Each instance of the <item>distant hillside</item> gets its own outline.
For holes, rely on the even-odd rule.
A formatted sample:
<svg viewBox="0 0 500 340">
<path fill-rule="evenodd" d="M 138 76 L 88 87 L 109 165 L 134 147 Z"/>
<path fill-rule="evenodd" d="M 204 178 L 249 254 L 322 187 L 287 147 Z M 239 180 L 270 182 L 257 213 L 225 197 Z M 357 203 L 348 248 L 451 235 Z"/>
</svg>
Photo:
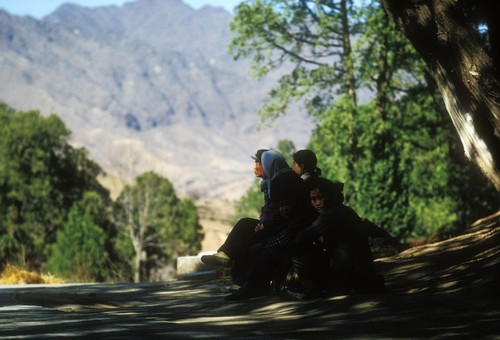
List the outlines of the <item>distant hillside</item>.
<svg viewBox="0 0 500 340">
<path fill-rule="evenodd" d="M 271 128 L 257 129 L 258 118 L 256 113 L 266 93 L 273 85 L 277 75 L 260 82 L 250 78 L 248 62 L 235 62 L 227 53 L 227 45 L 230 39 L 228 25 L 233 17 L 221 8 L 209 7 L 194 10 L 179 0 L 138 0 L 119 7 L 111 6 L 91 9 L 67 4 L 41 20 L 14 16 L 0 10 L 0 100 L 19 110 L 39 110 L 44 114 L 57 113 L 73 132 L 75 145 L 87 148 L 92 156 L 113 178 L 130 177 L 147 170 L 153 170 L 169 178 L 182 194 L 190 193 L 205 197 L 238 198 L 252 182 L 251 156 L 257 148 L 275 146 L 280 139 L 290 139 L 299 147 L 305 146 L 310 134 L 312 124 L 304 114 L 293 112 L 281 119 Z"/>
</svg>

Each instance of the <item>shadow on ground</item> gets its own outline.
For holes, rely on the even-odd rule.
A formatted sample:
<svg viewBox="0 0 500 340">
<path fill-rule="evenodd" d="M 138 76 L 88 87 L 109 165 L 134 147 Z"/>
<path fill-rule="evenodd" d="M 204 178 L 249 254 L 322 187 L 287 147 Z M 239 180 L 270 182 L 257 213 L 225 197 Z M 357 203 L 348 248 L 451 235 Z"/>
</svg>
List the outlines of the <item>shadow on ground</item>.
<svg viewBox="0 0 500 340">
<path fill-rule="evenodd" d="M 233 339 L 266 338 L 294 339 L 325 338 L 348 339 L 373 338 L 386 339 L 405 338 L 446 339 L 460 337 L 472 339 L 500 339 L 499 275 L 500 271 L 500 213 L 478 222 L 463 235 L 442 242 L 411 248 L 397 256 L 378 260 L 377 265 L 386 278 L 389 287 L 385 293 L 374 295 L 354 295 L 302 301 L 284 301 L 276 297 L 257 298 L 241 302 L 224 302 L 222 298 L 234 288 L 226 279 L 178 281 L 149 284 L 115 284 L 0 286 L 0 335 L 1 339 L 53 337 L 135 338 L 154 337 L 183 338 L 229 338 Z"/>
</svg>

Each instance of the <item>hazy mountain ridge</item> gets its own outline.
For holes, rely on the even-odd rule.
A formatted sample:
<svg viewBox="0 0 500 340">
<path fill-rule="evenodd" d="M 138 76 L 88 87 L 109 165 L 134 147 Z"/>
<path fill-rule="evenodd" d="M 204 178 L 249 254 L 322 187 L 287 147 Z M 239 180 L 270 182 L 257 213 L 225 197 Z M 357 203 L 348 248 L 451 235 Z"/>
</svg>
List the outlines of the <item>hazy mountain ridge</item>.
<svg viewBox="0 0 500 340">
<path fill-rule="evenodd" d="M 274 146 L 280 138 L 292 139 L 299 148 L 307 142 L 311 125 L 308 119 L 297 113 L 289 115 L 275 124 L 280 128 L 257 130 L 258 118 L 255 114 L 273 80 L 255 81 L 248 74 L 248 62 L 235 62 L 226 52 L 230 36 L 228 25 L 232 16 L 221 8 L 205 7 L 196 11 L 178 0 L 138 0 L 119 7 L 113 6 L 91 9 L 73 5 L 64 5 L 40 21 L 27 17 L 17 17 L 0 10 L 0 100 L 19 110 L 38 109 L 44 114 L 56 112 L 73 132 L 75 145 L 87 147 L 91 156 L 109 172 L 118 176 L 131 176 L 147 170 L 154 170 L 168 177 L 181 193 L 194 192 L 204 197 L 238 198 L 252 181 L 251 161 L 249 157 L 257 148 Z"/>
</svg>

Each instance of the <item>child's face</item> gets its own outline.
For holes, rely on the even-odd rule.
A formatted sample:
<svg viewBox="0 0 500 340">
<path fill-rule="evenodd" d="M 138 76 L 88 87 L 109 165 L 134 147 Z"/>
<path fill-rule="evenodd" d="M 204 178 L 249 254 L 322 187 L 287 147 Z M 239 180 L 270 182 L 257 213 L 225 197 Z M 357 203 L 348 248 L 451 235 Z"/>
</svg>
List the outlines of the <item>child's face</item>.
<svg viewBox="0 0 500 340">
<path fill-rule="evenodd" d="M 315 209 L 319 212 L 322 212 L 326 207 L 326 199 L 320 191 L 320 190 L 316 188 L 310 191 L 310 197 L 311 203 Z"/>
<path fill-rule="evenodd" d="M 292 201 L 285 200 L 281 200 L 279 204 L 279 211 L 281 216 L 286 219 L 290 218 L 292 215 L 293 209 L 293 205 Z"/>
</svg>

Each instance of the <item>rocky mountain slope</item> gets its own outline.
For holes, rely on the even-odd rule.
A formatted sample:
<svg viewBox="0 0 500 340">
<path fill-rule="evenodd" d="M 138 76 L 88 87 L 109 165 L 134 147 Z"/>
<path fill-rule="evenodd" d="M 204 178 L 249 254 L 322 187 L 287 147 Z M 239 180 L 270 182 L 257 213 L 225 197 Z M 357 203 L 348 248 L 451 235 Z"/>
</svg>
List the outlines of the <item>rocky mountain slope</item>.
<svg viewBox="0 0 500 340">
<path fill-rule="evenodd" d="M 311 130 L 311 121 L 299 112 L 292 112 L 270 127 L 259 129 L 256 112 L 279 75 L 274 74 L 260 82 L 250 77 L 248 61 L 235 61 L 227 54 L 227 45 L 231 38 L 228 26 L 232 16 L 221 8 L 209 7 L 194 10 L 179 0 L 135 0 L 120 7 L 110 6 L 93 9 L 67 4 L 41 20 L 13 16 L 0 9 L 0 100 L 19 110 L 39 110 L 42 114 L 57 113 L 73 133 L 73 144 L 89 149 L 90 155 L 109 173 L 108 186 L 118 185 L 118 179 L 129 178 L 148 170 L 153 170 L 169 178 L 181 194 L 201 197 L 233 199 L 238 198 L 252 182 L 251 160 L 249 156 L 258 148 L 275 146 L 280 139 L 291 139 L 299 148 L 305 146 Z"/>
</svg>

